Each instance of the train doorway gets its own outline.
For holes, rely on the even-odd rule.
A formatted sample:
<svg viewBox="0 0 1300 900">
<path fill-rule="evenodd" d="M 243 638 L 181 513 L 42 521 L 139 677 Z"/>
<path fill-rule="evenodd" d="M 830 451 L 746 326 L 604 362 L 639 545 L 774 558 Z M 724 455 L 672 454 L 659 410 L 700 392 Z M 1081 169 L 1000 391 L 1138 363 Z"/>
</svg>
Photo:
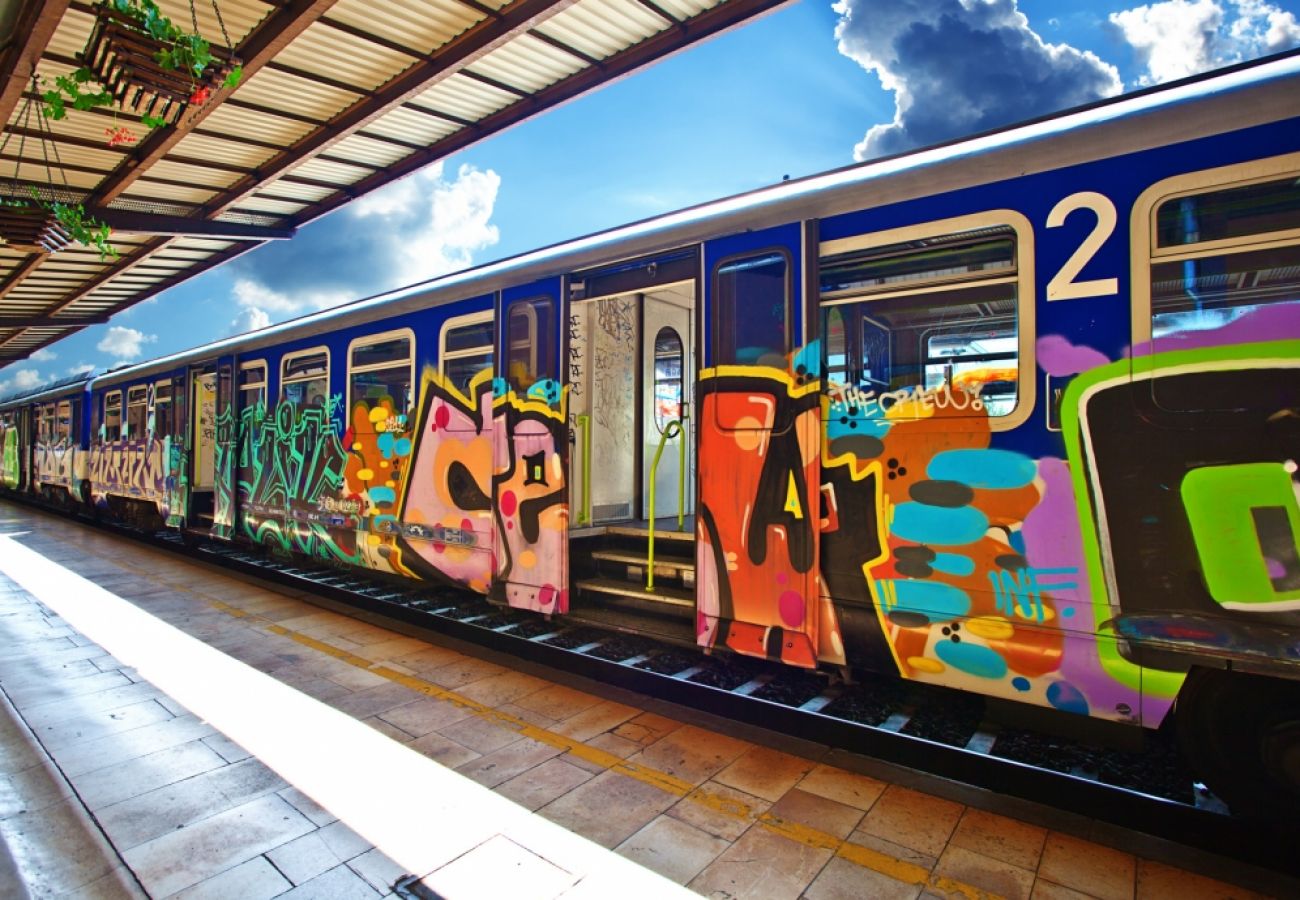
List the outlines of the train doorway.
<svg viewBox="0 0 1300 900">
<path fill-rule="evenodd" d="M 572 516 L 575 527 L 608 525 L 649 520 L 653 493 L 655 519 L 690 515 L 694 497 L 694 455 L 690 409 L 696 362 L 694 332 L 694 282 L 683 282 L 635 292 L 573 302 L 569 311 L 569 414 L 575 452 L 571 455 Z"/>
<path fill-rule="evenodd" d="M 192 378 L 191 417 L 191 445 L 194 449 L 192 477 L 190 495 L 190 524 L 211 525 L 214 513 L 217 399 L 217 376 L 215 371 L 196 375 Z"/>
</svg>

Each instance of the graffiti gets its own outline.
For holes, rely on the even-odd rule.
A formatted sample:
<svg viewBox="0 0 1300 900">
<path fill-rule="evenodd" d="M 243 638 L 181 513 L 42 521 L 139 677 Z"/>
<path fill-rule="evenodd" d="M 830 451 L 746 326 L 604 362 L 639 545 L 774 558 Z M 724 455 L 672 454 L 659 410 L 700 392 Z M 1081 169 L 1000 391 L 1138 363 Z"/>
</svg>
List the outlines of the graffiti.
<svg viewBox="0 0 1300 900">
<path fill-rule="evenodd" d="M 512 606 L 547 613 L 568 612 L 567 523 L 568 519 L 566 391 L 554 380 L 544 379 L 530 387 L 522 399 L 511 389 L 495 396 L 493 404 L 493 489 L 495 500 L 495 573 L 499 580 L 498 595 Z"/>
<path fill-rule="evenodd" d="M 0 485 L 10 489 L 17 489 L 20 482 L 19 453 L 19 430 L 15 423 L 0 420 L 0 469 Z"/>
<path fill-rule="evenodd" d="M 723 645 L 743 654 L 769 657 L 805 667 L 817 664 L 822 603 L 814 569 L 818 556 L 820 405 L 819 383 L 809 368 L 798 374 L 771 368 L 724 367 L 700 373 L 700 494 L 697 533 L 697 641 L 704 646 Z"/>
<path fill-rule="evenodd" d="M 936 388 L 927 388 L 917 385 L 877 395 L 874 390 L 863 391 L 860 387 L 828 382 L 828 393 L 832 410 L 869 418 L 883 416 L 899 404 L 911 404 L 922 413 L 928 414 L 940 409 L 953 409 L 980 412 L 984 411 L 984 401 L 979 397 L 984 384 L 944 384 Z"/>
<path fill-rule="evenodd" d="M 87 476 L 93 485 L 92 498 L 97 505 L 106 505 L 110 495 L 152 503 L 165 521 L 171 513 L 171 496 L 167 485 L 172 459 L 171 438 L 147 433 L 139 438 L 127 437 L 116 441 L 98 442 L 91 447 Z"/>
<path fill-rule="evenodd" d="M 252 540 L 284 552 L 293 551 L 325 560 L 367 565 L 367 554 L 357 546 L 356 533 L 361 518 L 324 511 L 322 501 L 337 494 L 345 484 L 344 471 L 352 460 L 340 441 L 332 414 L 342 401 L 336 396 L 326 404 L 299 405 L 289 400 L 281 401 L 269 414 L 264 403 L 257 403 L 241 410 L 238 489 L 243 533 Z"/>
<path fill-rule="evenodd" d="M 422 578 L 462 585 L 483 594 L 488 592 L 493 573 L 492 460 L 493 398 L 490 367 L 482 369 L 468 385 L 468 398 L 431 369 L 424 374 L 416 430 L 417 440 L 399 510 L 403 533 L 398 538 L 404 565 Z"/>
</svg>

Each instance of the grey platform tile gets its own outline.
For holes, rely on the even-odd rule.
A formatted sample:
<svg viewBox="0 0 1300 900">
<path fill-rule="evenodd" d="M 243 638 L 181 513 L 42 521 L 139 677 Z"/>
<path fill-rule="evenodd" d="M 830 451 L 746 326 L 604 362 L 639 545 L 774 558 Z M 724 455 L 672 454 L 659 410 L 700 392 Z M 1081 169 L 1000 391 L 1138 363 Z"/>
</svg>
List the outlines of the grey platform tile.
<svg viewBox="0 0 1300 900">
<path fill-rule="evenodd" d="M 72 795 L 72 791 L 60 774 L 44 759 L 22 770 L 0 776 L 0 819 L 25 812 L 37 812 Z"/>
<path fill-rule="evenodd" d="M 316 825 L 322 827 L 337 821 L 337 817 L 297 788 L 290 787 L 279 791 L 278 794 Z"/>
<path fill-rule="evenodd" d="M 346 862 L 371 849 L 373 845 L 350 828 L 341 821 L 336 821 L 320 829 L 319 834 L 321 838 L 340 860 Z"/>
<path fill-rule="evenodd" d="M 98 712 L 113 710 L 145 701 L 164 697 L 157 689 L 147 682 L 121 684 L 101 691 L 25 704 L 21 707 L 24 720 L 34 730 Z"/>
<path fill-rule="evenodd" d="M 249 802 L 125 851 L 122 856 L 153 897 L 165 897 L 212 877 L 311 831 L 314 826 L 278 796 L 270 795 Z"/>
<path fill-rule="evenodd" d="M 366 881 L 346 866 L 341 865 L 280 896 L 282 900 L 372 900 L 382 896 L 368 885 Z"/>
<path fill-rule="evenodd" d="M 168 710 L 153 699 L 112 710 L 86 714 L 75 719 L 33 729 L 49 752 L 57 756 L 57 749 L 78 743 L 92 741 L 155 724 L 175 718 Z"/>
<path fill-rule="evenodd" d="M 80 887 L 98 880 L 115 868 L 119 862 L 76 800 L 66 800 L 36 812 L 20 813 L 0 821 L 0 839 L 6 843 L 16 865 L 23 875 L 27 888 L 34 897 L 59 897 L 76 896 Z"/>
<path fill-rule="evenodd" d="M 259 856 L 172 895 L 177 900 L 264 900 L 281 895 L 293 886 L 264 856 Z"/>
<path fill-rule="evenodd" d="M 228 764 L 199 739 L 183 744 L 77 776 L 72 779 L 88 809 L 96 810 L 189 778 Z"/>
<path fill-rule="evenodd" d="M 228 762 L 235 763 L 250 758 L 251 754 L 239 745 L 222 734 L 217 733 L 202 739 L 204 743 Z"/>
<path fill-rule="evenodd" d="M 578 877 L 504 837 L 497 835 L 422 879 L 434 891 L 447 898 L 498 897 L 519 897 L 544 898 L 557 897 L 577 882 Z"/>
<path fill-rule="evenodd" d="M 102 877 L 77 888 L 75 894 L 78 900 L 150 900 L 126 867 L 119 865 Z"/>
<path fill-rule="evenodd" d="M 119 849 L 134 847 L 186 826 L 193 824 L 259 797 L 283 789 L 286 784 L 258 760 L 251 759 L 220 768 L 101 809 L 97 814 L 100 824 Z"/>
<path fill-rule="evenodd" d="M 56 672 L 32 673 L 30 677 L 19 679 L 0 678 L 0 682 L 13 703 L 20 708 L 33 704 L 62 700 L 66 698 L 131 684 L 132 680 L 119 671 L 101 671 L 89 660 L 82 660 L 75 664 L 63 667 Z"/>
<path fill-rule="evenodd" d="M 351 860 L 348 865 L 372 887 L 381 894 L 386 894 L 392 891 L 396 882 L 409 873 L 383 853 L 380 849 L 375 848 Z"/>
<path fill-rule="evenodd" d="M 332 868 L 339 866 L 342 862 L 322 839 L 318 832 L 311 832 L 268 852 L 265 857 L 294 885 L 299 885 L 309 881 Z"/>
<path fill-rule="evenodd" d="M 668 816 L 660 816 L 617 847 L 615 852 L 680 884 L 686 884 L 730 846 L 729 842 Z"/>
<path fill-rule="evenodd" d="M 204 737 L 215 732 L 213 727 L 193 716 L 173 717 L 162 722 L 114 735 L 104 739 L 83 742 L 58 749 L 53 753 L 63 771 L 71 777 Z"/>
</svg>

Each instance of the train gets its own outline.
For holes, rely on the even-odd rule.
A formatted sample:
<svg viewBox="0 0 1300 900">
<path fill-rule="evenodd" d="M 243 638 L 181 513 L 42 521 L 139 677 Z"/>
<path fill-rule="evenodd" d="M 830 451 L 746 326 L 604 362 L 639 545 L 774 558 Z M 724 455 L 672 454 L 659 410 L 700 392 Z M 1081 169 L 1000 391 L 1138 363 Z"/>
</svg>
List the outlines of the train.
<svg viewBox="0 0 1300 900">
<path fill-rule="evenodd" d="M 0 401 L 0 489 L 128 521 L 475 592 L 498 604 L 842 676 L 873 672 L 980 694 L 1022 709 L 1125 729 L 1172 729 L 1194 773 L 1233 808 L 1295 815 L 1300 793 L 1300 55 L 1291 52 L 964 139 L 795 180 L 618 227 L 92 377 L 82 376 Z"/>
</svg>

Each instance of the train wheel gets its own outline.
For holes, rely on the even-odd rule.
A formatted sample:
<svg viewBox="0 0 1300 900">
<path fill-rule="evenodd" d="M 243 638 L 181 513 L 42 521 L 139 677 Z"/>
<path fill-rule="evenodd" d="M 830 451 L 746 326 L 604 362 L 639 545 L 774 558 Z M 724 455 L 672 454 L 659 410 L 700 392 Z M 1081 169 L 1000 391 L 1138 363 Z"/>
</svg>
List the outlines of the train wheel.
<svg viewBox="0 0 1300 900">
<path fill-rule="evenodd" d="M 1234 814 L 1255 817 L 1271 816 L 1294 821 L 1300 813 L 1300 682 L 1220 671 L 1198 670 L 1193 672 L 1178 699 L 1177 726 L 1183 753 L 1210 789 L 1228 804 Z"/>
</svg>

